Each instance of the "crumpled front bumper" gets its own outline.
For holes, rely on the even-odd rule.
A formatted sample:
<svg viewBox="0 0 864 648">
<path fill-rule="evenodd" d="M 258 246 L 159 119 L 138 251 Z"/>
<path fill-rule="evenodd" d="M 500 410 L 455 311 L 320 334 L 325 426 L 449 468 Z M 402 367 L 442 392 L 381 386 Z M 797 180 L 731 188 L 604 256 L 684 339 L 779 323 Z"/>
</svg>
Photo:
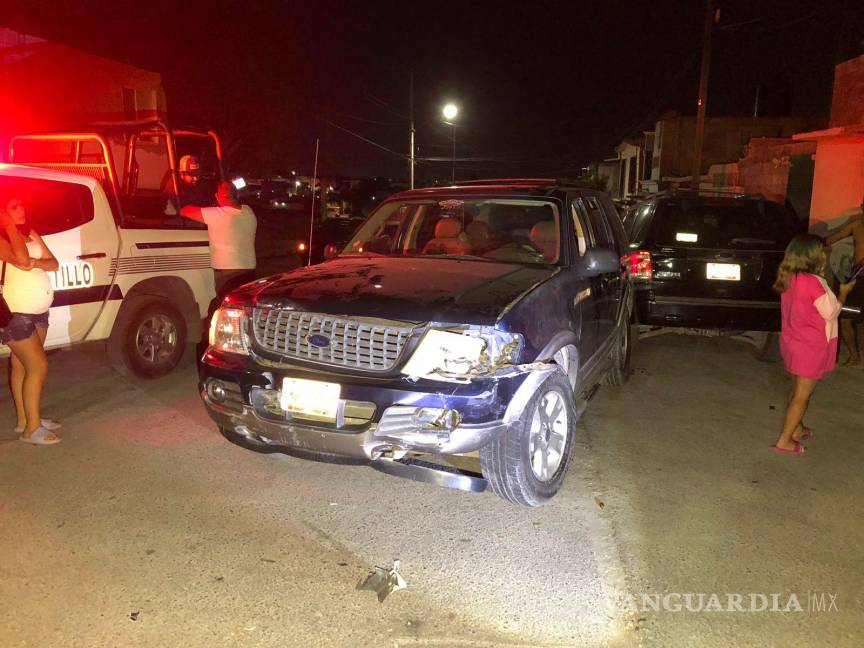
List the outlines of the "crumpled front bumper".
<svg viewBox="0 0 864 648">
<path fill-rule="evenodd" d="M 483 424 L 464 424 L 449 430 L 425 431 L 410 423 L 409 408 L 393 408 L 398 412 L 391 416 L 385 411 L 381 423 L 371 423 L 362 431 L 336 431 L 315 426 L 314 422 L 296 420 L 280 422 L 264 419 L 257 415 L 252 406 L 244 405 L 241 412 L 229 410 L 211 401 L 205 391 L 201 393 L 210 416 L 222 429 L 257 445 L 312 459 L 366 463 L 391 450 L 409 450 L 445 454 L 459 454 L 478 450 L 506 429 L 507 424 L 501 421 Z"/>
<path fill-rule="evenodd" d="M 297 417 L 282 411 L 279 402 L 282 379 L 287 376 L 310 377 L 308 373 L 297 373 L 288 366 L 278 370 L 262 367 L 247 359 L 207 354 L 200 368 L 200 394 L 209 414 L 228 436 L 232 434 L 249 444 L 307 458 L 340 462 L 370 462 L 391 451 L 405 450 L 441 454 L 461 454 L 478 450 L 507 429 L 511 420 L 506 413 L 525 376 L 518 376 L 472 385 L 436 385 L 408 383 L 399 377 L 391 381 L 357 379 L 352 376 L 326 375 L 319 379 L 342 384 L 342 398 L 335 421 L 323 422 Z"/>
</svg>

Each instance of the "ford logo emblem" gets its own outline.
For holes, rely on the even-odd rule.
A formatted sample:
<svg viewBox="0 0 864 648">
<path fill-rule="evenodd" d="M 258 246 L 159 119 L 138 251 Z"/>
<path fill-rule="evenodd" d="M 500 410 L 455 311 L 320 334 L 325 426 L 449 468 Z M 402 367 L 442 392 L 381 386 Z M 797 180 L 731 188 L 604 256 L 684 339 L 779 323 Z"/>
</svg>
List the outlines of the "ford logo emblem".
<svg viewBox="0 0 864 648">
<path fill-rule="evenodd" d="M 306 341 L 312 346 L 318 348 L 326 348 L 330 346 L 330 338 L 324 335 L 317 334 L 313 334 L 306 337 Z"/>
</svg>

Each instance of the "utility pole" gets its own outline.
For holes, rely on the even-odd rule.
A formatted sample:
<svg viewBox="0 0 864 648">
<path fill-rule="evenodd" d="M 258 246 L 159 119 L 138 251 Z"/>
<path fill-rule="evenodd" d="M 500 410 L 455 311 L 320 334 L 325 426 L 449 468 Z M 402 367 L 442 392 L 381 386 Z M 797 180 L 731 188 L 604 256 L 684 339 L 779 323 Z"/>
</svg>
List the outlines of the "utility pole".
<svg viewBox="0 0 864 648">
<path fill-rule="evenodd" d="M 409 166 L 409 177 L 410 189 L 414 189 L 415 185 L 415 137 L 414 114 L 414 95 L 413 70 L 410 75 L 409 96 L 410 135 Z"/>
<path fill-rule="evenodd" d="M 698 190 L 701 178 L 701 168 L 707 104 L 707 97 L 711 49 L 711 39 L 714 23 L 719 16 L 719 10 L 715 10 L 715 0 L 707 0 L 703 38 L 700 76 L 699 93 L 697 105 L 697 118 L 695 132 L 695 147 L 692 171 L 691 188 Z"/>
</svg>

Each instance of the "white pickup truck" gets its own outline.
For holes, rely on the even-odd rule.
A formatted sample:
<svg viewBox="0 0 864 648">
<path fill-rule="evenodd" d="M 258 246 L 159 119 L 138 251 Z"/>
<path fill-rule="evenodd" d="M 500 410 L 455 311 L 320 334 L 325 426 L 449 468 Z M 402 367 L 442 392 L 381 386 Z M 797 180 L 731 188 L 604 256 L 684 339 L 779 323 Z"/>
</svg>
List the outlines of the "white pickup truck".
<svg viewBox="0 0 864 648">
<path fill-rule="evenodd" d="M 129 136 L 109 137 L 100 134 L 33 136 L 13 139 L 9 157 L 15 164 L 0 164 L 0 193 L 21 197 L 30 222 L 59 261 L 59 271 L 50 274 L 55 292 L 45 348 L 58 348 L 85 342 L 106 341 L 110 361 L 119 371 L 154 379 L 172 371 L 182 359 L 187 343 L 200 341 L 210 305 L 215 296 L 207 231 L 176 216 L 177 179 L 174 150 L 166 173 L 151 171 L 153 188 L 141 183 L 142 170 L 159 157 L 159 146 L 174 148 L 173 134 L 166 129 L 156 129 L 143 138 L 139 127 L 131 145 Z M 120 175 L 114 171 L 112 148 L 123 147 L 125 163 Z M 149 163 L 142 142 L 151 148 Z M 0 355 L 9 355 L 9 349 L 0 345 Z M 45 146 L 59 148 L 50 155 Z M 166 195 L 165 176 L 169 181 Z"/>
</svg>

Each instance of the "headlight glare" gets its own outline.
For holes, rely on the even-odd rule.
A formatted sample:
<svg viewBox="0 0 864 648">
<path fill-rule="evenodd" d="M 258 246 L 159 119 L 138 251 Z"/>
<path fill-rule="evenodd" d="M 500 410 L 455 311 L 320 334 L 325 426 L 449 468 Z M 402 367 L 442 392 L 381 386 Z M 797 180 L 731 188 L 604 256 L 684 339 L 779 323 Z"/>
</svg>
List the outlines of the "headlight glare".
<svg viewBox="0 0 864 648">
<path fill-rule="evenodd" d="M 212 318 L 209 331 L 209 343 L 212 348 L 219 351 L 248 355 L 248 346 L 245 339 L 245 310 L 231 307 L 222 307 L 215 312 Z"/>
</svg>

